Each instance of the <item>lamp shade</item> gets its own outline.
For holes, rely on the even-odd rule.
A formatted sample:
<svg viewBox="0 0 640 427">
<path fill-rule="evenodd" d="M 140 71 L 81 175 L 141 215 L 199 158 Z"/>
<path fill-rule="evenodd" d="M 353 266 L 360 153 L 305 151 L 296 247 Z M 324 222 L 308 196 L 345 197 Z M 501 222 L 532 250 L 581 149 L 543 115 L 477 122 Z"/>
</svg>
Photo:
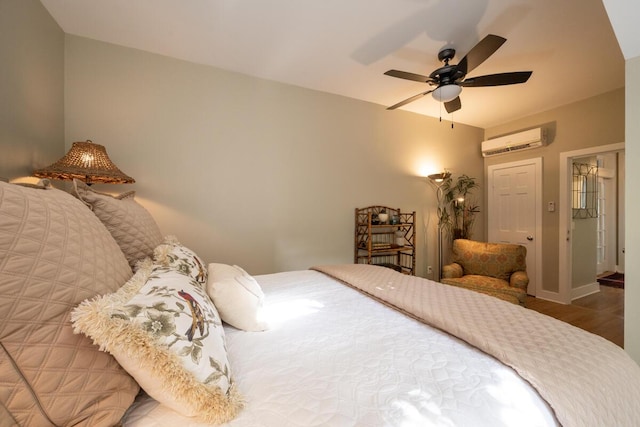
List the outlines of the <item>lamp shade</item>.
<svg viewBox="0 0 640 427">
<path fill-rule="evenodd" d="M 462 90 L 462 88 L 455 84 L 445 84 L 447 85 L 442 85 L 436 88 L 432 93 L 432 97 L 436 100 L 440 102 L 447 102 L 451 101 L 457 97 L 458 97 Z"/>
<path fill-rule="evenodd" d="M 445 171 L 440 173 L 428 175 L 428 177 L 432 182 L 437 183 L 441 183 L 452 175 L 451 174 L 450 172 Z"/>
<path fill-rule="evenodd" d="M 33 176 L 58 180 L 69 180 L 78 179 L 88 184 L 95 183 L 134 183 L 135 180 L 118 169 L 108 156 L 105 147 L 88 140 L 85 142 L 74 142 L 71 148 L 66 155 L 51 165 L 34 171 Z"/>
</svg>

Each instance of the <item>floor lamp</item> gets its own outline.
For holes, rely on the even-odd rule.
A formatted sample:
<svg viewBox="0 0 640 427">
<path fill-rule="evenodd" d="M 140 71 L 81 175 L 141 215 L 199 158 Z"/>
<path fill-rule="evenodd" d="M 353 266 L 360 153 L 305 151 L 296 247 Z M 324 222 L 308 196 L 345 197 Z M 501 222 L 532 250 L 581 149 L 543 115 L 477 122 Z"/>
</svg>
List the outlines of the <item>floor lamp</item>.
<svg viewBox="0 0 640 427">
<path fill-rule="evenodd" d="M 441 218 L 441 213 L 444 208 L 443 201 L 443 190 L 442 186 L 447 179 L 451 176 L 450 172 L 445 171 L 441 173 L 428 175 L 429 182 L 436 188 L 438 221 L 437 250 L 438 250 L 438 282 L 442 277 L 443 258 L 442 231 L 443 225 Z"/>
</svg>

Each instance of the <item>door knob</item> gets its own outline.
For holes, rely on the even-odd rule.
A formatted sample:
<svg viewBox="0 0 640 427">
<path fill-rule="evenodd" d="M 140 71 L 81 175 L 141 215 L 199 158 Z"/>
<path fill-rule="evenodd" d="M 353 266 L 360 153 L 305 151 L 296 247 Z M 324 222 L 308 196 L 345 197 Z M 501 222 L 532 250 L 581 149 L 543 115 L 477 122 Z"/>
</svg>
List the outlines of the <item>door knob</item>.
<svg viewBox="0 0 640 427">
<path fill-rule="evenodd" d="M 528 241 L 532 241 L 535 239 L 531 236 L 527 236 L 526 238 Z"/>
</svg>

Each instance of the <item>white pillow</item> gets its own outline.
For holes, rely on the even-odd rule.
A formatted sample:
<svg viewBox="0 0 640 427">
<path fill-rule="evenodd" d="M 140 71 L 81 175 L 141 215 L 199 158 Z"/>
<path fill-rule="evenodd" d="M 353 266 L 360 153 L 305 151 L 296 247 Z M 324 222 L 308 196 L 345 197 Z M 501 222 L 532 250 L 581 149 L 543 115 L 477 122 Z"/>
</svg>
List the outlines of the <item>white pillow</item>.
<svg viewBox="0 0 640 427">
<path fill-rule="evenodd" d="M 247 331 L 263 331 L 269 328 L 267 324 L 261 317 L 264 299 L 264 295 L 261 288 L 255 279 L 240 267 L 216 263 L 211 263 L 208 267 L 207 293 L 212 299 L 223 321 L 239 329 Z"/>
</svg>

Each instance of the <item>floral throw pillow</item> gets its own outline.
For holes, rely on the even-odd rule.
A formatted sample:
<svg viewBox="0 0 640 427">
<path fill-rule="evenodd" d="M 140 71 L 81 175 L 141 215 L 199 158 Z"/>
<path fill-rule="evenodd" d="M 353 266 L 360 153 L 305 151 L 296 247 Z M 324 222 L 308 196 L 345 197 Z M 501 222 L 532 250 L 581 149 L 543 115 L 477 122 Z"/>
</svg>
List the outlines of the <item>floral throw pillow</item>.
<svg viewBox="0 0 640 427">
<path fill-rule="evenodd" d="M 156 247 L 153 254 L 155 263 L 171 268 L 194 279 L 203 287 L 206 285 L 208 277 L 208 270 L 201 258 L 193 251 L 179 243 L 175 236 L 166 236 L 164 243 Z"/>
<path fill-rule="evenodd" d="M 112 354 L 124 369 L 128 371 L 150 396 L 183 415 L 198 418 L 204 422 L 222 423 L 234 418 L 242 406 L 241 400 L 233 384 L 226 352 L 224 332 L 218 312 L 200 284 L 191 277 L 173 268 L 147 262 L 141 264 L 134 277 L 117 292 L 83 302 L 72 312 L 72 320 L 76 333 L 83 332 L 104 350 Z"/>
</svg>

